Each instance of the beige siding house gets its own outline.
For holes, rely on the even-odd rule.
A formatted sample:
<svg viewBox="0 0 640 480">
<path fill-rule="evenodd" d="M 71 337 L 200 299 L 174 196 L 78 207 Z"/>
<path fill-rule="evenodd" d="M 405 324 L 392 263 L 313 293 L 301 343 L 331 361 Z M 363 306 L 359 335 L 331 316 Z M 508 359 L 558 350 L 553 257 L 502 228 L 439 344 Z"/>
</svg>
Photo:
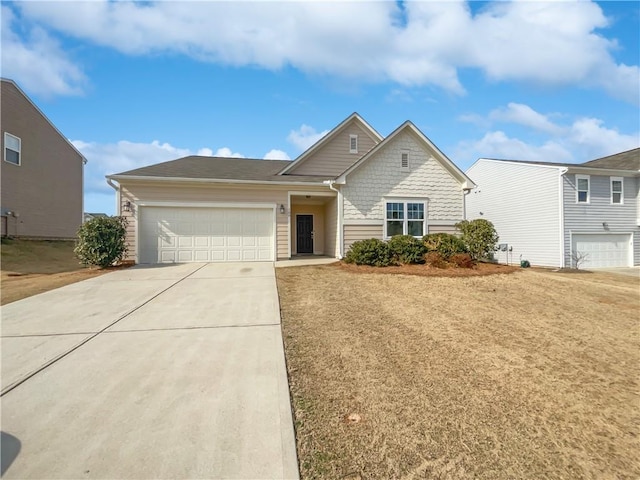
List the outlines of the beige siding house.
<svg viewBox="0 0 640 480">
<path fill-rule="evenodd" d="M 0 163 L 0 202 L 2 236 L 63 239 L 74 238 L 83 220 L 83 166 L 86 160 L 12 80 L 1 79 L 1 131 L 0 139 L 3 157 Z"/>
<path fill-rule="evenodd" d="M 384 139 L 355 112 L 294 161 L 239 159 L 192 156 L 108 176 L 107 181 L 116 191 L 120 214 L 128 218 L 128 239 L 130 259 L 140 263 L 251 261 L 275 261 L 307 255 L 319 255 L 342 258 L 353 241 L 368 238 L 386 239 L 398 234 L 422 235 L 435 232 L 453 231 L 455 223 L 463 219 L 465 195 L 475 185 L 410 122 L 406 122 Z"/>
</svg>

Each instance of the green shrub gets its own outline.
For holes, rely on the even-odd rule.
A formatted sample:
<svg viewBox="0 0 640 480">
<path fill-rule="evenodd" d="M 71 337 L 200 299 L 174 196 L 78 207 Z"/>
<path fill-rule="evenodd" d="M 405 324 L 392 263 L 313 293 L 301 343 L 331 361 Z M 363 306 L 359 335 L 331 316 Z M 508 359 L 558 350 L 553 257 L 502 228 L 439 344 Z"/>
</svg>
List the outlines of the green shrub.
<svg viewBox="0 0 640 480">
<path fill-rule="evenodd" d="M 443 257 L 440 253 L 434 251 L 426 254 L 425 257 L 426 263 L 432 267 L 437 268 L 447 268 L 449 265 L 447 261 Z"/>
<path fill-rule="evenodd" d="M 468 253 L 459 253 L 453 255 L 449 258 L 449 262 L 454 265 L 460 268 L 472 268 L 476 265 L 474 261 Z"/>
<path fill-rule="evenodd" d="M 456 254 L 467 253 L 467 247 L 461 238 L 455 235 L 444 233 L 436 233 L 434 234 L 430 234 L 423 237 L 423 244 L 428 252 L 437 252 L 447 261 L 451 256 Z"/>
<path fill-rule="evenodd" d="M 381 267 L 392 265 L 393 261 L 389 246 L 383 241 L 372 238 L 372 239 L 357 241 L 352 244 L 344 259 L 348 263 L 354 263 L 357 265 L 367 265 Z"/>
<path fill-rule="evenodd" d="M 465 220 L 455 225 L 462 233 L 462 239 L 466 245 L 469 253 L 474 260 L 478 260 L 484 258 L 491 258 L 499 238 L 493 225 L 490 221 L 483 219 L 477 219 L 470 221 Z"/>
<path fill-rule="evenodd" d="M 108 267 L 123 259 L 126 254 L 127 248 L 125 241 L 126 229 L 127 222 L 125 218 L 116 216 L 112 217 L 96 217 L 84 223 L 80 228 L 78 232 L 78 237 L 74 251 L 75 254 L 82 264 L 103 267 Z"/>
<path fill-rule="evenodd" d="M 388 246 L 394 261 L 403 264 L 413 264 L 424 263 L 424 256 L 426 252 L 424 245 L 419 239 L 409 235 L 395 235 L 388 242 Z"/>
</svg>

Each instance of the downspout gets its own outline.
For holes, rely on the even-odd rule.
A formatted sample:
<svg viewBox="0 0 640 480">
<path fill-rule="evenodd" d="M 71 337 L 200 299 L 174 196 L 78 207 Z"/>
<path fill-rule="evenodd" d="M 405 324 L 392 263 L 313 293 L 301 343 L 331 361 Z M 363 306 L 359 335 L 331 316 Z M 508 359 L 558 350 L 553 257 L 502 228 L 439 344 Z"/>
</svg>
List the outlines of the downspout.
<svg viewBox="0 0 640 480">
<path fill-rule="evenodd" d="M 566 268 L 565 242 L 564 214 L 564 176 L 567 172 L 569 168 L 559 168 L 559 217 L 560 239 L 560 268 Z"/>
<path fill-rule="evenodd" d="M 328 184 L 329 188 L 337 193 L 337 207 L 338 229 L 338 259 L 342 259 L 343 255 L 344 239 L 343 222 L 342 195 L 341 190 L 334 188 L 335 180 L 327 180 L 322 183 Z"/>
<path fill-rule="evenodd" d="M 106 176 L 108 185 L 112 187 L 116 192 L 116 208 L 115 212 L 117 216 L 121 216 L 121 206 L 120 189 L 120 185 L 118 184 L 119 185 L 114 184 L 112 179 Z"/>
<path fill-rule="evenodd" d="M 84 208 L 85 204 L 84 202 L 85 180 L 84 178 L 85 174 L 85 170 L 84 166 L 87 164 L 88 160 L 83 156 L 81 158 L 81 212 L 80 225 L 83 225 L 84 221 Z"/>
<path fill-rule="evenodd" d="M 472 188 L 464 187 L 463 190 L 463 220 L 467 220 L 466 201 L 466 196 L 471 193 Z"/>
</svg>

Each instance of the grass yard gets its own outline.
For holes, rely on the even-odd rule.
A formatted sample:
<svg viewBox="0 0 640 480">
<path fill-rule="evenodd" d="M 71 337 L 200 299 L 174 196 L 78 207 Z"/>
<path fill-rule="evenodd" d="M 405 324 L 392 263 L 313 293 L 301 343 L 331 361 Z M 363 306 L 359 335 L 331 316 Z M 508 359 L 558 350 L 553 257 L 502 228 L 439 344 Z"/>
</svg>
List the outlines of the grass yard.
<svg viewBox="0 0 640 480">
<path fill-rule="evenodd" d="M 277 269 L 286 354 L 295 416 L 299 460 L 302 479 L 583 479 L 636 479 L 640 477 L 640 292 L 637 278 L 593 273 L 572 274 L 539 270 L 521 270 L 511 274 L 459 278 L 366 274 L 333 265 Z"/>
<path fill-rule="evenodd" d="M 68 241 L 23 240 L 17 239 L 2 239 L 0 251 L 1 256 L 0 267 L 0 304 L 3 305 L 24 298 L 86 279 L 104 273 L 109 270 L 90 269 L 80 265 L 73 252 L 75 242 Z"/>
</svg>

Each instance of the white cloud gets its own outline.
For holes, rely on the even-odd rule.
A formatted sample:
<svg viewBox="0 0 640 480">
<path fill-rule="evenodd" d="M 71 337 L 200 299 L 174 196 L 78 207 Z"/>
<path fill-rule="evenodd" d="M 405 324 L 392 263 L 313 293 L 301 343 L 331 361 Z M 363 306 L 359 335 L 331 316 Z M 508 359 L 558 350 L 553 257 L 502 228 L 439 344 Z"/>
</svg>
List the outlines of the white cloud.
<svg viewBox="0 0 640 480">
<path fill-rule="evenodd" d="M 230 148 L 226 147 L 222 147 L 217 150 L 213 156 L 217 157 L 234 158 L 245 158 L 245 156 L 239 153 L 235 152 L 233 152 Z M 212 151 L 209 149 L 204 149 L 210 153 L 206 154 L 210 156 Z"/>
<path fill-rule="evenodd" d="M 290 158 L 287 153 L 281 150 L 276 149 L 272 149 L 264 155 L 264 159 L 269 160 L 290 160 Z"/>
<path fill-rule="evenodd" d="M 87 80 L 81 69 L 72 62 L 59 46 L 57 41 L 53 39 L 40 27 L 34 27 L 26 32 L 27 39 L 23 41 L 13 28 L 17 22 L 13 12 L 9 7 L 1 6 L 1 28 L 2 32 L 0 53 L 3 77 L 12 79 L 31 93 L 47 96 L 58 95 L 78 95 L 82 93 Z"/>
<path fill-rule="evenodd" d="M 540 131 L 556 135 L 561 134 L 564 130 L 564 128 L 551 122 L 547 116 L 537 112 L 527 105 L 510 102 L 507 107 L 503 107 L 493 110 L 489 115 L 489 119 L 492 120 L 517 123 L 534 129 Z"/>
<path fill-rule="evenodd" d="M 458 76 L 459 69 L 477 69 L 494 81 L 515 81 L 554 86 L 576 86 L 602 89 L 615 96 L 637 104 L 640 73 L 637 65 L 618 64 L 610 53 L 618 48 L 616 41 L 605 38 L 601 32 L 610 25 L 599 6 L 593 2 L 497 2 L 489 4 L 474 15 L 465 2 L 404 2 L 404 23 L 399 24 L 400 8 L 396 2 L 169 2 L 143 3 L 96 1 L 92 2 L 21 2 L 15 5 L 25 17 L 71 35 L 133 55 L 178 53 L 200 60 L 235 66 L 255 66 L 272 70 L 290 66 L 310 73 L 375 82 L 390 81 L 406 86 L 431 84 L 458 94 L 465 92 Z"/>
<path fill-rule="evenodd" d="M 155 140 L 150 143 L 140 143 L 123 140 L 116 143 L 107 144 L 74 140 L 73 145 L 87 158 L 88 162 L 85 167 L 85 193 L 103 194 L 113 191 L 106 183 L 105 175 L 117 173 L 175 159 L 195 154 L 189 149 L 175 147 L 168 143 L 161 143 Z M 194 153 L 200 155 L 209 155 L 213 151 L 208 148 L 203 148 Z"/>
<path fill-rule="evenodd" d="M 594 118 L 579 118 L 565 125 L 552 122 L 547 115 L 541 114 L 525 104 L 510 103 L 505 107 L 492 110 L 486 118 L 476 114 L 463 115 L 460 120 L 483 124 L 489 128 L 493 122 L 515 123 L 529 127 L 533 130 L 545 133 L 549 139 L 543 142 L 527 141 L 511 137 L 502 130 L 490 131 L 478 140 L 460 142 L 456 148 L 454 158 L 461 162 L 467 163 L 475 161 L 478 157 L 556 162 L 579 163 L 639 147 L 640 145 L 640 132 L 629 134 L 622 133 L 615 129 L 606 127 L 602 120 Z"/>
<path fill-rule="evenodd" d="M 313 127 L 304 124 L 297 130 L 293 130 L 288 134 L 287 140 L 294 145 L 301 151 L 305 151 L 328 133 L 329 133 L 329 130 L 325 130 L 321 132 L 317 132 Z"/>
<path fill-rule="evenodd" d="M 560 144 L 554 141 L 548 141 L 541 145 L 534 145 L 515 138 L 510 138 L 502 131 L 495 131 L 487 133 L 481 140 L 469 142 L 463 142 L 458 145 L 454 158 L 467 160 L 467 162 L 474 160 L 480 157 L 487 158 L 540 161 L 557 162 L 571 162 L 573 158 L 572 154 Z"/>
</svg>

